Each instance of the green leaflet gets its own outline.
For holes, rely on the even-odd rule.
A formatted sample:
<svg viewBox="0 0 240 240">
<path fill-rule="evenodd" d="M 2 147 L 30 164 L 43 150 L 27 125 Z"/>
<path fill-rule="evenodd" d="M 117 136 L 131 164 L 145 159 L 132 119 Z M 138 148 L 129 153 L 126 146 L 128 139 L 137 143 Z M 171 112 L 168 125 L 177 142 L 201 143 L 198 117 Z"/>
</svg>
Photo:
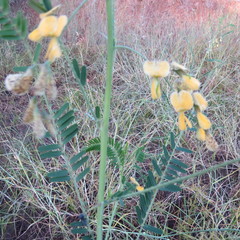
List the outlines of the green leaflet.
<svg viewBox="0 0 240 240">
<path fill-rule="evenodd" d="M 51 10 L 52 9 L 52 5 L 50 0 L 43 0 L 43 3 L 47 11 Z"/>
<path fill-rule="evenodd" d="M 171 159 L 171 161 L 170 162 L 183 168 L 188 168 L 188 165 L 187 165 L 176 159 Z"/>
<path fill-rule="evenodd" d="M 52 144 L 50 145 L 43 145 L 39 147 L 38 146 L 38 151 L 41 152 L 48 152 L 48 151 L 60 149 L 60 146 L 57 144 Z"/>
<path fill-rule="evenodd" d="M 77 182 L 83 179 L 88 172 L 89 174 L 90 168 L 91 167 L 89 167 L 85 169 L 80 173 L 79 174 L 76 178 L 76 180 Z"/>
<path fill-rule="evenodd" d="M 181 151 L 187 153 L 192 153 L 194 152 L 186 148 L 181 147 L 177 147 L 176 150 Z"/>
<path fill-rule="evenodd" d="M 136 157 L 136 161 L 140 162 L 144 162 L 145 155 L 143 151 L 144 147 L 141 147 L 137 149 L 136 154 L 136 155 L 135 159 Z"/>
<path fill-rule="evenodd" d="M 76 163 L 72 165 L 72 169 L 75 171 L 85 163 L 86 163 L 89 158 L 90 157 L 86 156 L 84 157 L 80 160 L 76 162 Z"/>
<path fill-rule="evenodd" d="M 57 120 L 57 124 L 60 128 L 61 126 L 61 125 L 67 121 L 72 115 L 73 117 L 74 112 L 75 111 L 71 110 L 65 114 Z"/>
<path fill-rule="evenodd" d="M 60 177 L 52 178 L 49 179 L 51 183 L 52 182 L 65 182 L 70 180 L 70 176 L 64 176 Z"/>
<path fill-rule="evenodd" d="M 84 228 L 75 228 L 70 231 L 74 234 L 87 234 L 88 232 L 88 230 Z"/>
<path fill-rule="evenodd" d="M 61 137 L 64 139 L 65 138 L 75 131 L 78 130 L 78 125 L 76 124 L 74 124 L 68 128 L 61 133 Z"/>
<path fill-rule="evenodd" d="M 84 151 L 82 151 L 80 152 L 74 156 L 70 159 L 70 164 L 72 165 L 73 164 L 78 160 L 85 154 L 87 153 Z"/>
<path fill-rule="evenodd" d="M 65 168 L 64 170 L 60 170 L 48 173 L 46 176 L 50 178 L 54 178 L 59 177 L 68 176 L 68 172 Z"/>
<path fill-rule="evenodd" d="M 176 146 L 175 141 L 175 137 L 173 133 L 174 132 L 170 132 L 170 140 L 171 148 L 174 149 L 175 149 Z"/>
<path fill-rule="evenodd" d="M 143 228 L 148 231 L 152 232 L 156 234 L 161 235 L 163 232 L 161 229 L 154 227 L 150 225 L 144 225 Z"/>
<path fill-rule="evenodd" d="M 29 0 L 28 5 L 37 12 L 40 13 L 47 12 L 47 9 L 44 7 L 45 6 L 37 1 L 33 0 Z"/>
<path fill-rule="evenodd" d="M 178 166 L 170 164 L 169 163 L 168 167 L 174 169 L 176 171 L 184 173 L 187 173 L 187 171 Z"/>
<path fill-rule="evenodd" d="M 81 74 L 80 69 L 78 63 L 76 59 L 73 59 L 72 62 L 73 69 L 74 71 L 73 72 L 76 78 L 80 79 L 81 78 Z"/>
<path fill-rule="evenodd" d="M 77 128 L 76 130 L 75 130 L 65 138 L 64 137 L 63 144 L 65 144 L 72 140 L 73 137 L 77 134 L 78 130 Z"/>
<path fill-rule="evenodd" d="M 34 53 L 33 62 L 36 63 L 38 62 L 40 55 L 42 47 L 43 46 L 39 43 L 38 43 L 35 49 Z"/>
<path fill-rule="evenodd" d="M 158 175 L 161 176 L 162 174 L 161 170 L 158 165 L 156 160 L 153 159 L 152 162 L 154 168 Z"/>
<path fill-rule="evenodd" d="M 57 110 L 54 116 L 55 119 L 59 118 L 65 111 L 66 110 L 69 108 L 69 103 L 65 103 L 59 110 Z"/>
<path fill-rule="evenodd" d="M 86 71 L 86 66 L 82 66 L 81 71 L 80 81 L 83 87 L 84 86 L 86 85 L 87 74 Z"/>
<path fill-rule="evenodd" d="M 50 151 L 42 154 L 40 154 L 40 158 L 43 159 L 57 157 L 61 156 L 62 152 L 60 151 Z"/>
</svg>

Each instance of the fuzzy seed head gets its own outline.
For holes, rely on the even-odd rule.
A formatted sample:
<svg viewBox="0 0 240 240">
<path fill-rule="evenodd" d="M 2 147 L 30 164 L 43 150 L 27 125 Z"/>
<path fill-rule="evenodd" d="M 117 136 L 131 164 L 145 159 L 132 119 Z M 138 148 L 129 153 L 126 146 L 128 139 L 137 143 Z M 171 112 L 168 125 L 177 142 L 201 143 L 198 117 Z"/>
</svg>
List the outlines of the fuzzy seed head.
<svg viewBox="0 0 240 240">
<path fill-rule="evenodd" d="M 208 150 L 215 152 L 217 151 L 219 147 L 218 144 L 215 139 L 211 134 L 206 134 L 206 146 Z"/>
</svg>

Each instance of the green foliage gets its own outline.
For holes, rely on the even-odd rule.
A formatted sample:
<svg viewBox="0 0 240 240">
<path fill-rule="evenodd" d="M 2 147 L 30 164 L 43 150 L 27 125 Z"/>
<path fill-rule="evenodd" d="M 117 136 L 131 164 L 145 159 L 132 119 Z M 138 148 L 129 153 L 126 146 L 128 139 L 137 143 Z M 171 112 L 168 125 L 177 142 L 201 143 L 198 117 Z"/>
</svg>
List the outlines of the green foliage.
<svg viewBox="0 0 240 240">
<path fill-rule="evenodd" d="M 33 0 L 29 0 L 28 5 L 37 12 L 39 13 L 43 13 L 48 11 L 48 10 L 45 5 L 45 4 L 38 2 L 40 1 Z"/>
<path fill-rule="evenodd" d="M 14 19 L 13 17 L 9 15 L 9 1 L 7 0 L 1 0 L 0 5 L 0 22 L 1 26 L 0 35 L 0 39 L 9 40 L 20 40 L 25 38 L 27 34 L 27 21 L 25 17 L 24 17 L 20 11 Z"/>
<path fill-rule="evenodd" d="M 47 11 L 51 10 L 52 9 L 52 5 L 50 0 L 43 0 L 43 3 Z"/>
<path fill-rule="evenodd" d="M 136 206 L 137 219 L 138 219 L 139 224 L 142 224 L 144 219 L 146 215 L 152 199 L 153 193 L 153 191 L 150 191 L 141 195 L 140 196 L 139 206 Z M 152 186 L 156 185 L 156 182 L 154 177 L 151 171 L 149 171 L 148 174 L 146 183 L 145 188 L 148 188 Z"/>
<path fill-rule="evenodd" d="M 157 228 L 150 225 L 144 225 L 143 228 L 148 231 L 152 232 L 156 234 L 160 235 L 164 232 L 162 230 Z"/>
<path fill-rule="evenodd" d="M 81 69 L 81 71 L 78 64 L 78 63 L 76 59 L 73 59 L 72 61 L 72 65 L 73 71 L 75 78 L 79 81 L 77 82 L 83 86 L 87 85 L 86 84 L 87 73 L 86 70 L 86 66 L 82 66 Z"/>
<path fill-rule="evenodd" d="M 107 154 L 108 158 L 112 160 L 114 164 L 118 165 L 119 166 L 124 164 L 126 155 L 126 148 L 123 148 L 121 144 L 112 138 L 109 137 L 108 141 Z M 101 143 L 100 138 L 95 138 L 93 139 L 92 139 L 87 143 L 86 152 L 95 151 L 100 151 L 100 149 Z"/>
</svg>

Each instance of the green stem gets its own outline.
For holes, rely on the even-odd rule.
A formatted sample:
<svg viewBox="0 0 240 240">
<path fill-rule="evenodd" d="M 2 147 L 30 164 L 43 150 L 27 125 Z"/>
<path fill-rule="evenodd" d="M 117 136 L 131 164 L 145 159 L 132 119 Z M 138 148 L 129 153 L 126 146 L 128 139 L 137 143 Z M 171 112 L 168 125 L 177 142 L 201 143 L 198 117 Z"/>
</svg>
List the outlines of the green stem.
<svg viewBox="0 0 240 240">
<path fill-rule="evenodd" d="M 160 183 L 154 186 L 148 188 L 140 192 L 136 192 L 127 194 L 123 196 L 111 199 L 105 202 L 104 201 L 104 205 L 107 205 L 112 202 L 119 201 L 120 199 L 124 199 L 137 196 L 141 194 L 142 194 L 146 193 L 150 191 L 157 190 L 160 188 L 164 188 L 170 185 L 188 180 L 189 179 L 200 176 L 207 173 L 217 170 L 218 168 L 225 167 L 225 166 L 239 162 L 240 162 L 240 158 L 236 159 L 235 159 L 218 164 L 211 167 L 194 173 L 187 176 L 182 177 L 172 180 L 169 181 L 165 183 Z M 91 210 L 93 209 L 92 207 Z"/>
<path fill-rule="evenodd" d="M 106 0 L 107 20 L 108 39 L 107 44 L 107 63 L 106 80 L 106 84 L 104 104 L 103 121 L 101 125 L 101 146 L 100 150 L 101 154 L 100 160 L 99 177 L 98 202 L 97 217 L 97 240 L 102 240 L 102 226 L 103 222 L 104 202 L 104 197 L 106 177 L 106 165 L 107 155 L 108 133 L 110 113 L 110 105 L 112 90 L 113 67 L 115 47 L 114 46 L 115 41 L 114 40 L 114 0 Z"/>
</svg>

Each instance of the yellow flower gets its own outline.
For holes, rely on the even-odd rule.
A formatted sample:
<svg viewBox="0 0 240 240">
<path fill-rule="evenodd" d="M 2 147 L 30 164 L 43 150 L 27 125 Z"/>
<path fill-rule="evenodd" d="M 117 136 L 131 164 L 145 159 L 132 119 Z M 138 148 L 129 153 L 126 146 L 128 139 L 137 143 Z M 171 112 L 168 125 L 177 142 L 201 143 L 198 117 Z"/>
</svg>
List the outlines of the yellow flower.
<svg viewBox="0 0 240 240">
<path fill-rule="evenodd" d="M 196 92 L 192 94 L 194 95 L 193 96 L 194 104 L 198 106 L 200 110 L 200 111 L 204 111 L 208 106 L 208 102 L 206 100 L 201 94 L 202 93 Z"/>
<path fill-rule="evenodd" d="M 197 112 L 197 117 L 200 128 L 204 129 L 205 130 L 210 129 L 211 127 L 211 123 L 209 119 L 202 113 L 201 112 Z"/>
<path fill-rule="evenodd" d="M 56 38 L 52 38 L 50 41 L 45 58 L 46 58 L 51 62 L 52 62 L 57 58 L 61 57 L 62 52 L 61 51 L 58 41 L 58 39 Z"/>
<path fill-rule="evenodd" d="M 192 77 L 187 75 L 183 75 L 182 77 L 183 81 L 181 83 L 179 87 L 182 90 L 198 90 L 200 86 L 200 84 L 199 80 L 196 79 Z"/>
<path fill-rule="evenodd" d="M 31 85 L 33 78 L 33 73 L 31 69 L 29 67 L 28 69 L 25 73 L 19 74 L 10 74 L 6 77 L 5 82 L 5 86 L 8 91 L 12 91 L 14 94 L 18 95 L 22 95 L 28 92 L 31 86 Z"/>
<path fill-rule="evenodd" d="M 131 177 L 130 176 L 130 181 L 134 184 L 136 185 L 136 190 L 138 191 L 142 191 L 145 189 L 143 188 L 145 187 L 141 186 L 140 185 L 135 178 Z"/>
<path fill-rule="evenodd" d="M 192 128 L 192 125 L 189 119 L 185 116 L 184 112 L 180 112 L 178 118 L 178 126 L 181 131 L 183 131 L 187 129 L 187 125 L 189 128 Z"/>
<path fill-rule="evenodd" d="M 171 104 L 172 104 L 176 112 L 183 112 L 189 110 L 193 107 L 193 99 L 191 94 L 187 91 L 186 91 L 183 90 L 178 93 L 179 92 L 173 92 L 170 97 Z"/>
<path fill-rule="evenodd" d="M 206 145 L 207 149 L 214 152 L 218 150 L 219 147 L 218 144 L 212 135 L 208 133 L 207 135 L 206 133 Z"/>
<path fill-rule="evenodd" d="M 37 28 L 28 35 L 28 38 L 32 41 L 38 41 L 42 39 L 44 37 L 59 37 L 67 23 L 67 16 L 63 15 L 59 17 L 53 16 L 48 16 L 42 19 L 39 24 Z"/>
<path fill-rule="evenodd" d="M 139 185 L 137 187 L 136 185 L 136 190 L 139 191 L 143 191 L 144 189 L 144 187 Z"/>
<path fill-rule="evenodd" d="M 204 129 L 200 128 L 198 128 L 196 135 L 197 139 L 201 141 L 205 141 L 206 139 L 206 133 Z"/>
<path fill-rule="evenodd" d="M 161 96 L 161 92 L 160 83 L 158 79 L 154 78 L 151 80 L 151 95 L 152 99 L 159 99 Z"/>
<path fill-rule="evenodd" d="M 168 62 L 166 61 L 146 61 L 143 66 L 144 72 L 146 74 L 150 76 L 151 77 L 166 77 L 170 72 L 170 66 Z"/>
</svg>

